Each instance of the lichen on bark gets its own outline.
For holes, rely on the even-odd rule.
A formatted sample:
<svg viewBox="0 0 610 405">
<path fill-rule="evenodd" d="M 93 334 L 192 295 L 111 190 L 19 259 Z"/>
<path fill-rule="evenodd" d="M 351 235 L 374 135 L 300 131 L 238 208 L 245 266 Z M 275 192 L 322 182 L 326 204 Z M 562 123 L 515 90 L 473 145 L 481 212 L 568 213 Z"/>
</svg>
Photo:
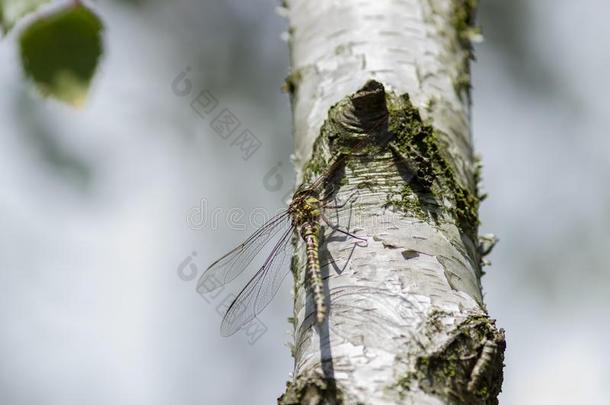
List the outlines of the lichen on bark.
<svg viewBox="0 0 610 405">
<path fill-rule="evenodd" d="M 354 154 L 362 155 L 373 154 L 385 145 L 387 138 L 387 121 L 388 113 L 385 98 L 385 90 L 382 84 L 373 80 L 369 80 L 354 94 L 345 97 L 329 109 L 328 116 L 320 130 L 320 134 L 314 143 L 311 157 L 304 166 L 303 173 L 303 179 L 305 183 L 313 181 L 316 177 L 328 171 L 330 165 L 338 159 L 342 159 L 344 164 L 349 164 L 350 156 Z"/>
<path fill-rule="evenodd" d="M 476 13 L 478 0 L 453 0 L 453 11 L 452 24 L 457 34 L 458 39 L 461 41 L 464 47 L 470 49 L 473 37 L 480 35 L 480 30 L 476 24 Z"/>
<path fill-rule="evenodd" d="M 421 218 L 427 212 L 434 221 L 446 221 L 447 216 L 442 213 L 446 209 L 460 230 L 475 241 L 479 222 L 478 217 L 479 198 L 476 190 L 472 191 L 462 185 L 451 162 L 447 149 L 437 129 L 422 120 L 420 112 L 411 103 L 408 94 L 399 96 L 388 96 L 389 123 L 387 128 L 392 135 L 391 146 L 397 157 L 415 173 L 413 184 L 404 184 L 398 199 L 390 195 L 385 205 L 397 208 Z"/>
<path fill-rule="evenodd" d="M 328 175 L 338 195 L 345 195 L 359 189 L 363 194 L 363 200 L 381 192 L 387 193 L 386 200 L 368 199 L 365 205 L 377 204 L 396 211 L 406 218 L 415 218 L 429 227 L 427 239 L 455 229 L 468 238 L 445 235 L 439 241 L 457 239 L 450 244 L 456 246 L 468 239 L 476 241 L 478 220 L 478 193 L 464 186 L 456 171 L 439 130 L 423 120 L 407 94 L 386 93 L 383 84 L 370 80 L 354 95 L 347 96 L 331 107 L 313 148 L 312 159 L 305 165 L 304 178 L 309 183 L 322 174 Z M 447 403 L 472 404 L 493 404 L 500 388 L 504 342 L 503 335 L 481 309 L 482 303 L 478 281 L 480 270 L 476 251 L 435 245 L 436 253 L 416 244 L 402 253 L 405 260 L 417 260 L 428 254 L 445 272 L 446 282 L 456 292 L 465 292 L 479 304 L 466 300 L 462 305 L 471 308 L 463 318 L 434 306 L 428 315 L 423 309 L 418 316 L 426 323 L 422 333 L 427 343 L 411 342 L 411 360 L 405 362 L 406 371 L 387 387 L 400 395 L 417 392 L 444 399 Z M 353 397 L 345 393 L 332 376 L 309 373 L 300 374 L 290 383 L 279 403 L 340 403 L 337 398 L 343 398 L 348 403 L 355 403 Z M 386 249 L 404 249 L 403 241 L 390 238 L 389 228 L 397 229 L 399 222 L 380 227 L 363 227 Z M 444 339 L 439 323 L 443 317 L 460 320 Z M 300 347 L 303 341 L 311 338 L 306 331 L 312 326 L 300 324 L 299 330 L 295 329 L 296 347 Z M 292 271 L 298 284 L 303 282 L 303 262 L 295 258 Z M 392 294 L 381 289 L 373 292 L 365 286 L 362 293 L 376 295 L 375 300 L 391 299 Z M 295 291 L 295 320 L 304 305 L 296 303 L 304 297 L 297 287 Z M 333 290 L 329 287 L 331 316 L 337 304 Z M 408 280 L 410 276 L 397 269 L 390 272 Z M 467 260 L 471 269 L 465 270 L 460 260 Z M 303 353 L 293 352 L 297 360 Z M 357 210 L 363 201 L 355 203 Z M 457 277 L 457 285 L 450 277 Z M 437 347 L 439 339 L 444 345 Z M 372 306 L 365 311 L 374 311 Z"/>
<path fill-rule="evenodd" d="M 406 391 L 420 389 L 433 395 L 442 397 L 449 404 L 494 405 L 498 403 L 497 397 L 501 390 L 505 343 L 504 332 L 496 328 L 493 320 L 481 315 L 471 315 L 450 332 L 447 340 L 441 347 L 435 348 L 424 354 L 417 355 L 414 369 L 399 377 L 396 386 Z M 441 312 L 433 312 L 429 317 L 423 328 L 424 334 L 431 335 L 442 329 L 441 320 L 449 315 Z"/>
<path fill-rule="evenodd" d="M 336 224 L 349 224 L 349 231 L 369 243 L 354 249 L 354 238 L 342 236 L 325 227 L 328 235 L 321 236 L 320 257 L 330 259 L 323 275 L 330 314 L 322 325 L 312 323 L 314 308 L 303 279 L 304 260 L 295 261 L 294 338 L 294 374 L 281 403 L 335 403 L 358 404 L 412 404 L 445 405 L 493 402 L 501 383 L 503 337 L 488 316 L 483 302 L 480 282 L 482 257 L 489 252 L 493 239 L 480 244 L 477 236 L 479 193 L 477 188 L 480 166 L 475 160 L 470 131 L 470 42 L 476 38 L 473 0 L 381 0 L 356 4 L 348 1 L 318 2 L 307 0 L 288 0 L 284 12 L 289 18 L 293 77 L 289 78 L 295 130 L 295 164 L 298 182 L 310 183 L 322 174 L 330 173 L 329 182 L 337 201 L 345 201 L 356 192 L 352 212 L 359 221 L 350 222 L 352 209 L 341 210 L 336 217 Z M 463 383 L 456 397 L 451 394 L 459 380 Z M 303 255 L 302 242 L 296 240 L 297 255 Z"/>
<path fill-rule="evenodd" d="M 451 21 L 457 37 L 463 48 L 466 51 L 462 57 L 462 62 L 463 66 L 459 74 L 454 80 L 454 87 L 457 94 L 461 97 L 466 97 L 469 103 L 471 84 L 470 60 L 474 58 L 472 43 L 482 39 L 480 28 L 476 24 L 476 13 L 478 0 L 453 0 L 453 4 L 452 17 Z"/>
<path fill-rule="evenodd" d="M 300 376 L 295 382 L 288 381 L 286 385 L 286 390 L 284 394 L 278 398 L 278 405 L 300 405 L 304 404 L 311 405 L 321 404 L 328 405 L 342 405 L 345 403 L 342 392 L 337 391 L 334 380 L 329 380 L 320 374 L 312 373 L 313 374 Z"/>
<path fill-rule="evenodd" d="M 350 155 L 362 156 L 379 154 L 385 148 L 393 151 L 398 159 L 414 176 L 413 180 L 402 185 L 399 192 L 388 195 L 385 205 L 397 209 L 421 219 L 446 222 L 453 221 L 460 230 L 475 241 L 479 222 L 478 217 L 479 197 L 476 189 L 472 191 L 462 185 L 453 166 L 445 144 L 437 129 L 424 122 L 418 109 L 413 106 L 408 94 L 398 95 L 390 93 L 386 94 L 382 84 L 371 80 L 360 90 L 353 95 L 346 97 L 330 108 L 327 119 L 321 127 L 320 134 L 313 147 L 312 157 L 304 166 L 304 182 L 310 182 L 325 172 L 333 159 L 342 158 L 346 164 L 350 165 Z M 373 102 L 374 108 L 367 106 L 372 111 L 376 111 L 367 125 L 345 116 L 356 116 L 355 110 L 358 106 L 355 101 Z M 369 182 L 359 183 L 358 188 L 370 187 L 374 185 Z M 385 94 L 385 99 L 379 96 L 375 99 L 372 94 Z M 383 99 L 383 107 L 378 106 Z"/>
</svg>

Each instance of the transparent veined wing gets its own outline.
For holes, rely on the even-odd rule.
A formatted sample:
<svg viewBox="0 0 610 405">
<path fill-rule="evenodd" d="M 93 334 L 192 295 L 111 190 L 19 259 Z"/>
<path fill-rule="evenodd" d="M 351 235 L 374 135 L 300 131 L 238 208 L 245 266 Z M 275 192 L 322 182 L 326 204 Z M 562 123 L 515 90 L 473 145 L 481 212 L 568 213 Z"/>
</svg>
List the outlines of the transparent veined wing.
<svg viewBox="0 0 610 405">
<path fill-rule="evenodd" d="M 287 228 L 291 228 L 291 218 L 288 211 L 284 210 L 273 217 L 252 234 L 250 237 L 210 265 L 198 280 L 197 291 L 201 294 L 206 294 L 215 290 L 228 283 L 234 279 L 245 270 L 255 257 L 269 242 L 279 235 L 286 231 Z"/>
<path fill-rule="evenodd" d="M 293 231 L 292 227 L 285 231 L 274 247 L 263 265 L 242 290 L 228 308 L 223 318 L 221 326 L 221 336 L 229 336 L 237 332 L 238 330 L 251 321 L 266 307 L 276 294 L 283 280 L 286 276 L 289 270 L 287 259 L 290 255 L 289 243 Z"/>
</svg>

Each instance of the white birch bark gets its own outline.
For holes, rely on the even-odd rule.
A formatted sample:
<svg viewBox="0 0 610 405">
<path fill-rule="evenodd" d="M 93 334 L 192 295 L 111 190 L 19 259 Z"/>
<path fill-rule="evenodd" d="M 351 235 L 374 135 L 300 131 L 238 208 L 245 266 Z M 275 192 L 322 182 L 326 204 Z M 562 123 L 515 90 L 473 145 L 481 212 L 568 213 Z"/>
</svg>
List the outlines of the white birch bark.
<svg viewBox="0 0 610 405">
<path fill-rule="evenodd" d="M 313 322 L 315 309 L 305 283 L 302 241 L 296 242 L 301 259 L 293 262 L 295 278 L 295 308 L 294 375 L 279 403 L 414 404 L 495 403 L 502 382 L 503 334 L 488 317 L 483 304 L 480 281 L 483 250 L 476 235 L 476 219 L 469 224 L 475 232 L 467 232 L 456 218 L 456 199 L 451 193 L 437 195 L 439 206 L 423 213 L 404 203 L 407 198 L 427 198 L 404 186 L 415 176 L 408 154 L 381 148 L 376 152 L 354 153 L 344 170 L 337 196 L 342 201 L 358 189 L 354 210 L 340 210 L 339 225 L 351 222 L 350 231 L 368 240 L 367 246 L 355 247 L 353 238 L 326 238 L 321 247 L 321 256 L 345 264 L 344 268 L 326 266 L 325 289 L 330 311 L 329 319 L 319 327 Z M 394 123 L 407 112 L 418 110 L 427 126 L 432 129 L 450 170 L 446 174 L 458 189 L 477 200 L 476 164 L 471 143 L 468 63 L 470 48 L 467 40 L 472 1 L 464 0 L 288 0 L 283 10 L 289 18 L 293 74 L 288 78 L 292 98 L 295 129 L 295 163 L 298 181 L 309 180 L 315 168 L 308 173 L 307 164 L 312 158 L 326 162 L 333 155 L 327 139 L 321 139 L 315 149 L 314 143 L 329 128 L 340 127 L 356 136 L 369 136 L 376 131 L 366 121 L 373 115 Z M 412 105 L 400 101 L 403 94 L 408 95 Z M 344 100 L 330 115 L 331 105 Z M 359 92 L 369 79 L 376 80 Z M 366 107 L 359 111 L 354 100 Z"/>
</svg>

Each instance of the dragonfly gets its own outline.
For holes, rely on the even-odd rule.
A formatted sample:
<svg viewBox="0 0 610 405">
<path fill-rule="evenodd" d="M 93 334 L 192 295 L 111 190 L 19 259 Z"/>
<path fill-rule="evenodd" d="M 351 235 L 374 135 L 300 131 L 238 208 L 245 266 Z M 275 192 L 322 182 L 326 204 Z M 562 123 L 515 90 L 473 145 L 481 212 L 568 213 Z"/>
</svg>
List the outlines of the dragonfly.
<svg viewBox="0 0 610 405">
<path fill-rule="evenodd" d="M 252 321 L 269 303 L 274 297 L 288 272 L 287 258 L 291 256 L 289 247 L 293 235 L 298 234 L 305 243 L 306 261 L 306 273 L 315 306 L 315 319 L 317 324 L 323 323 L 328 313 L 325 301 L 319 254 L 321 223 L 325 223 L 333 230 L 354 238 L 365 244 L 367 239 L 356 236 L 333 223 L 324 212 L 328 210 L 337 210 L 343 208 L 357 196 L 357 192 L 353 193 L 342 203 L 338 203 L 333 196 L 334 187 L 329 185 L 329 179 L 341 163 L 342 159 L 336 159 L 329 167 L 325 173 L 308 185 L 302 185 L 296 190 L 288 207 L 271 218 L 243 242 L 210 265 L 199 278 L 196 290 L 203 295 L 210 293 L 232 281 L 250 267 L 254 259 L 271 241 L 275 241 L 271 251 L 262 265 L 228 307 L 221 322 L 221 336 L 230 336 Z"/>
</svg>

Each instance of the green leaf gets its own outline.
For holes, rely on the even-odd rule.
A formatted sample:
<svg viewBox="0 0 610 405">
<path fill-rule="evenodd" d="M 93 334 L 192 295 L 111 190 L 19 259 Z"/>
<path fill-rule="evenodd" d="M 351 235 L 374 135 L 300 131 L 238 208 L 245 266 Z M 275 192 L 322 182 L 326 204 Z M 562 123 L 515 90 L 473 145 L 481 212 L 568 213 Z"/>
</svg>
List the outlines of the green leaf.
<svg viewBox="0 0 610 405">
<path fill-rule="evenodd" d="M 20 18 L 33 11 L 43 4 L 50 0 L 0 0 L 0 26 L 5 34 L 13 27 Z"/>
<path fill-rule="evenodd" d="M 27 76 L 31 78 L 44 96 L 49 95 L 74 106 L 82 105 L 88 92 L 90 83 L 94 75 L 99 58 L 102 52 L 102 34 L 103 26 L 99 18 L 88 9 L 80 4 L 76 4 L 51 15 L 40 17 L 25 29 L 20 38 L 20 50 L 23 69 Z"/>
</svg>

